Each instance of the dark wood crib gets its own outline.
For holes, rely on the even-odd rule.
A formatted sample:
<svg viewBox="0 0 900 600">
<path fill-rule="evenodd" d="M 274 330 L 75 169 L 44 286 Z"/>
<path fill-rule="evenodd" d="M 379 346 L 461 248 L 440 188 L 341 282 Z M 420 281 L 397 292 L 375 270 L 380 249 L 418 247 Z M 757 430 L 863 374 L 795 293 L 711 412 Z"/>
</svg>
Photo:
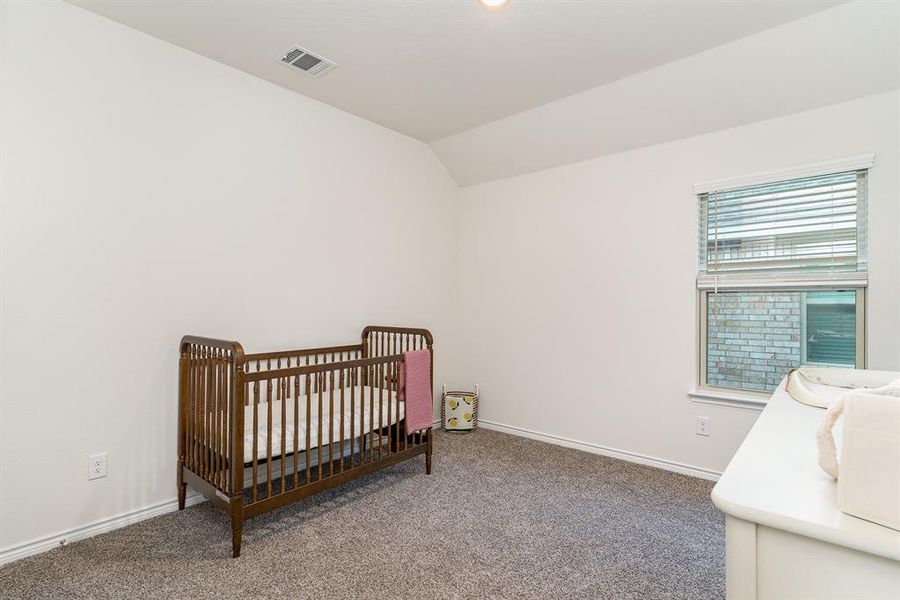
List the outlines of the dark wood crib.
<svg viewBox="0 0 900 600">
<path fill-rule="evenodd" d="M 246 354 L 238 342 L 185 335 L 180 344 L 178 443 L 178 508 L 184 509 L 187 484 L 231 516 L 233 557 L 240 555 L 243 521 L 423 453 L 428 475 L 431 471 L 433 441 L 431 427 L 406 434 L 404 404 L 399 395 L 400 369 L 406 351 L 428 348 L 431 355 L 433 389 L 433 337 L 427 329 L 375 326 L 364 328 L 360 343 L 333 347 Z"/>
</svg>

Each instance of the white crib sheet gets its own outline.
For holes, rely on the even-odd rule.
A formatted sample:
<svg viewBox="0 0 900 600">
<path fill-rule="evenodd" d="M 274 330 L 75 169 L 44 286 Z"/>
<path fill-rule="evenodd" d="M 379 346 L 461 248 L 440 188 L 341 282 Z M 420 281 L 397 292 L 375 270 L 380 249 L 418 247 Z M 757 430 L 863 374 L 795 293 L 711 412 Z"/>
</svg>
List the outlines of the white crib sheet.
<svg viewBox="0 0 900 600">
<path fill-rule="evenodd" d="M 386 389 L 370 388 L 363 385 L 344 389 L 344 426 L 343 438 L 346 443 L 352 434 L 357 441 L 361 432 L 368 434 L 373 425 L 376 429 L 398 421 L 396 394 Z M 334 417 L 332 426 L 329 410 L 330 392 L 322 392 L 322 444 L 337 443 L 341 441 L 340 420 L 340 390 L 334 390 Z M 258 434 L 256 455 L 258 460 L 266 460 L 268 453 L 267 447 L 268 431 L 268 408 L 262 401 L 257 408 L 257 425 Z M 272 446 L 271 455 L 273 459 L 281 457 L 282 430 L 281 426 L 282 408 L 280 400 L 272 400 L 272 425 L 271 430 Z M 245 406 L 244 425 L 244 463 L 253 461 L 253 416 L 254 408 L 252 404 Z M 311 450 L 319 446 L 319 395 L 313 392 L 310 397 L 309 432 Z M 294 453 L 294 414 L 295 398 L 285 399 L 285 455 Z M 298 407 L 297 446 L 300 452 L 305 451 L 307 426 L 306 396 L 300 396 L 296 403 Z M 399 402 L 399 419 L 403 419 L 405 412 L 404 402 Z M 352 423 L 351 418 L 351 391 L 354 405 Z M 379 420 L 379 397 L 383 403 Z M 370 399 L 375 402 L 370 412 Z M 371 419 L 374 415 L 374 425 Z M 322 456 L 327 456 L 327 451 Z"/>
</svg>

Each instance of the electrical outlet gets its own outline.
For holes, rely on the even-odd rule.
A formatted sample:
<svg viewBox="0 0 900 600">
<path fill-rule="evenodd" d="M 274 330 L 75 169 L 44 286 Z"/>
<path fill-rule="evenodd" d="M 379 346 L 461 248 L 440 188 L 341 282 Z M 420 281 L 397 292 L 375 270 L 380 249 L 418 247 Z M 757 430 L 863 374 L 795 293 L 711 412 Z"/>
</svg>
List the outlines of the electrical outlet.
<svg viewBox="0 0 900 600">
<path fill-rule="evenodd" d="M 102 453 L 88 456 L 88 479 L 91 480 L 107 477 L 107 469 L 108 453 Z"/>
<path fill-rule="evenodd" d="M 696 429 L 695 434 L 703 436 L 710 436 L 710 421 L 709 417 L 699 416 L 698 415 L 696 423 Z"/>
</svg>

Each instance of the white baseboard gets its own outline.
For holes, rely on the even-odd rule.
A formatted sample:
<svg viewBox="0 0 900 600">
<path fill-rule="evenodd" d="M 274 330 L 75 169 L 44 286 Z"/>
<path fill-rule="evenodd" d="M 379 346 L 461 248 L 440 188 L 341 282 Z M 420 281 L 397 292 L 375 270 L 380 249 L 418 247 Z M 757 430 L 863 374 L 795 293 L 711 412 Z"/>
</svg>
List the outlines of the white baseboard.
<svg viewBox="0 0 900 600">
<path fill-rule="evenodd" d="M 31 541 L 0 548 L 0 565 L 12 562 L 33 555 L 45 552 L 57 547 L 65 545 L 164 514 L 176 511 L 178 507 L 178 499 L 172 499 L 118 515 L 98 520 L 88 524 L 70 529 Z M 186 498 L 186 506 L 192 506 L 207 500 L 200 494 L 191 493 Z"/>
<path fill-rule="evenodd" d="M 720 478 L 721 472 L 628 451 L 611 448 L 595 444 L 522 428 L 479 419 L 478 421 L 479 427 L 571 448 L 591 453 L 645 465 L 712 481 L 716 481 Z"/>
<path fill-rule="evenodd" d="M 15 561 L 25 557 L 48 551 L 54 548 L 81 540 L 164 514 L 176 511 L 178 507 L 177 499 L 172 499 L 107 518 L 31 541 L 0 548 L 0 565 Z M 488 429 L 623 460 L 713 481 L 719 478 L 720 472 L 623 450 L 619 450 L 563 437 L 479 419 L 479 426 Z M 186 506 L 192 506 L 207 500 L 200 494 L 192 493 L 186 497 Z M 435 420 L 435 427 L 440 426 L 440 420 Z"/>
</svg>

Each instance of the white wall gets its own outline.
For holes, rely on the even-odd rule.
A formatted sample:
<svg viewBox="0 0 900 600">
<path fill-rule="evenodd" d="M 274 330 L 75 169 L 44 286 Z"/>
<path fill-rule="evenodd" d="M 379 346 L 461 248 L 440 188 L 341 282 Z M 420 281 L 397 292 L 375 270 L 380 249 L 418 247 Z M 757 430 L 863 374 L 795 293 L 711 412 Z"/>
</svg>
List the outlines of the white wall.
<svg viewBox="0 0 900 600">
<path fill-rule="evenodd" d="M 461 295 L 460 333 L 468 347 L 459 360 L 460 377 L 482 384 L 481 419 L 716 471 L 722 470 L 758 415 L 755 411 L 693 403 L 686 394 L 697 382 L 697 334 L 695 277 L 696 199 L 691 189 L 694 182 L 771 170 L 875 151 L 877 161 L 869 179 L 870 272 L 868 342 L 870 368 L 900 369 L 900 230 L 900 182 L 898 176 L 900 124 L 900 95 L 892 92 L 781 118 L 462 189 L 459 264 Z M 694 435 L 695 416 L 711 416 L 711 437 Z"/>
<path fill-rule="evenodd" d="M 872 368 L 900 367 L 900 195 L 897 92 L 459 190 L 426 145 L 62 3 L 0 3 L 0 550 L 175 497 L 176 342 L 186 332 L 239 339 L 249 351 L 353 341 L 366 322 L 426 325 L 436 334 L 436 381 L 483 385 L 482 419 L 713 470 L 722 469 L 757 415 L 752 411 L 691 403 L 685 393 L 695 384 L 696 331 L 694 277 L 695 203 L 691 183 L 874 151 L 878 157 L 870 179 L 871 269 L 869 347 Z M 110 452 L 110 477 L 88 483 L 86 455 Z M 694 436 L 694 416 L 712 417 L 712 437 Z"/>
<path fill-rule="evenodd" d="M 238 339 L 248 351 L 354 342 L 365 324 L 404 324 L 431 327 L 437 340 L 437 378 L 447 367 L 448 301 L 441 289 L 454 265 L 457 187 L 426 145 L 61 2 L 0 4 L 0 129 L 0 254 L 2 273 L 0 331 L 0 549 L 175 497 L 177 345 L 185 332 Z M 87 454 L 109 451 L 109 478 L 87 482 Z"/>
</svg>

